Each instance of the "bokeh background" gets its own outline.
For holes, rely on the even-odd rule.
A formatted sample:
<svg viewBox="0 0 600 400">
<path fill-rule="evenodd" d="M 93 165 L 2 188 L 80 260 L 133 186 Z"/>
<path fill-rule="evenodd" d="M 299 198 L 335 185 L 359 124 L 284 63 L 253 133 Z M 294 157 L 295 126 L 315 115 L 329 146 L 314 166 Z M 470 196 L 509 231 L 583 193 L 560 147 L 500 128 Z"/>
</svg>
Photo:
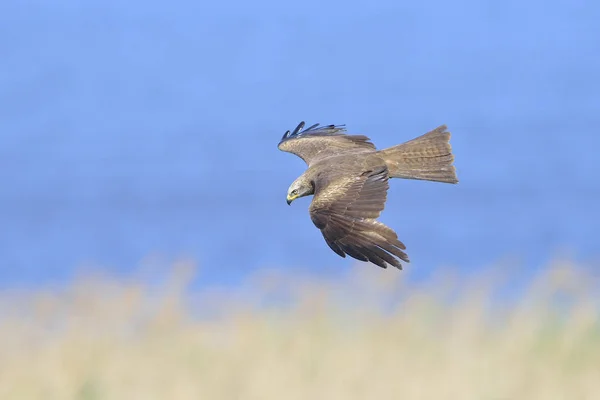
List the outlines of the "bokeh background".
<svg viewBox="0 0 600 400">
<path fill-rule="evenodd" d="M 430 398 L 542 398 L 576 388 L 581 398 L 594 398 L 591 377 L 598 372 L 600 339 L 598 324 L 600 185 L 597 150 L 600 146 L 600 4 L 590 1 L 440 1 L 300 2 L 86 1 L 7 1 L 0 3 L 0 300 L 4 339 L 2 375 L 22 377 L 0 382 L 3 398 L 31 398 L 54 389 L 57 398 L 187 398 L 207 389 L 216 398 L 280 398 L 282 389 L 297 387 L 287 398 L 370 398 L 371 388 L 381 394 L 401 393 L 407 398 L 428 398 L 422 391 L 443 387 Z M 460 184 L 454 185 L 399 180 L 392 183 L 382 221 L 395 229 L 413 261 L 401 272 L 343 259 L 329 250 L 308 215 L 309 198 L 285 205 L 286 188 L 306 167 L 299 158 L 276 150 L 281 134 L 300 122 L 345 124 L 350 132 L 368 135 L 379 148 L 400 144 L 445 123 L 450 128 Z M 471 308 L 482 303 L 440 300 L 440 273 L 468 277 L 510 271 L 511 275 L 496 305 L 555 334 L 547 341 L 525 323 L 504 324 L 500 341 L 516 337 L 515 357 L 505 359 L 484 318 Z M 358 296 L 351 291 L 356 274 L 380 281 L 394 296 L 370 286 L 363 298 L 366 317 L 351 313 Z M 241 354 L 248 354 L 262 369 L 283 371 L 278 386 L 265 376 L 254 377 L 240 369 L 232 379 L 230 366 L 243 364 Z M 267 273 L 279 276 L 276 287 L 294 288 L 294 282 L 313 282 L 297 296 L 271 296 L 259 277 Z M 149 306 L 161 292 L 168 307 L 166 328 L 138 328 L 139 319 L 162 320 L 164 308 Z M 558 352 L 549 360 L 522 363 L 536 343 Z M 337 363 L 328 364 L 325 355 L 350 325 L 358 330 L 357 337 L 343 338 L 356 354 L 339 345 L 330 351 Z M 225 343 L 202 339 L 202 333 L 244 332 L 239 340 Z M 205 294 L 215 292 L 255 308 L 243 311 Z M 441 342 L 439 326 L 428 325 L 431 320 L 461 328 Z M 556 314 L 580 321 L 557 329 L 545 316 Z M 208 313 L 228 321 L 207 327 L 194 318 Z M 500 278 L 487 276 L 486 297 L 498 292 Z M 412 385 L 385 386 L 402 374 L 411 376 Z M 266 309 L 290 306 L 285 318 L 273 317 Z M 123 357 L 129 334 L 141 348 Z M 134 375 L 127 383 L 112 379 L 115 369 Z M 463 359 L 478 360 L 453 375 L 449 373 Z M 36 373 L 18 365 L 44 359 Z M 210 363 L 221 363 L 221 373 L 203 375 Z M 64 335 L 31 337 L 27 333 L 57 330 Z M 393 369 L 398 358 L 422 367 Z M 314 298 L 323 300 L 308 311 L 297 305 Z M 449 351 L 421 356 L 434 343 Z M 182 261 L 198 273 L 174 272 Z M 71 354 L 77 359 L 63 369 L 55 368 Z M 321 324 L 349 312 L 349 321 Z M 484 344 L 473 346 L 472 332 L 480 332 Z M 440 314 L 420 313 L 431 302 Z M 186 289 L 170 289 L 173 275 Z M 178 352 L 166 352 L 172 341 L 179 341 Z M 379 362 L 389 370 L 382 375 L 373 370 Z M 41 391 L 19 392 L 33 382 Z M 347 377 L 333 380 L 329 367 Z M 445 321 L 454 310 L 465 318 Z M 549 301 L 556 288 L 563 301 Z M 437 377 L 448 386 L 425 383 Z M 413 294 L 424 303 L 406 303 Z M 471 375 L 496 376 L 493 382 Z M 405 334 L 415 339 L 399 345 Z M 374 341 L 391 351 L 372 348 Z M 519 309 L 522 299 L 533 308 Z M 564 311 L 567 303 L 581 311 Z"/>
</svg>

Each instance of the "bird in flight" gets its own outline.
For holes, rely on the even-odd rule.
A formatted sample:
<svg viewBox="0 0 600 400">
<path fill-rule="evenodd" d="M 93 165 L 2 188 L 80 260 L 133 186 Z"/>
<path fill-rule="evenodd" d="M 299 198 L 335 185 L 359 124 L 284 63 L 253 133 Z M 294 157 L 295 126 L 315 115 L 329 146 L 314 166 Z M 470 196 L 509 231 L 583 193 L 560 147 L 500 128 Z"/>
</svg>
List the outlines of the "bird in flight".
<svg viewBox="0 0 600 400">
<path fill-rule="evenodd" d="M 305 124 L 303 120 L 292 132 L 286 131 L 278 145 L 279 150 L 297 155 L 306 162 L 308 169 L 292 183 L 287 192 L 288 206 L 297 198 L 313 195 L 309 210 L 311 220 L 321 232 L 328 246 L 341 257 L 348 255 L 358 260 L 369 262 L 385 269 L 389 265 L 402 269 L 400 261 L 409 262 L 404 245 L 393 230 L 377 220 L 385 205 L 390 178 L 425 180 L 455 184 L 459 182 L 453 165 L 454 158 L 449 140 L 451 136 L 444 125 L 410 141 L 378 151 L 367 136 L 346 134 L 345 125 L 334 125 L 320 126 L 316 124 L 304 129 Z"/>
</svg>

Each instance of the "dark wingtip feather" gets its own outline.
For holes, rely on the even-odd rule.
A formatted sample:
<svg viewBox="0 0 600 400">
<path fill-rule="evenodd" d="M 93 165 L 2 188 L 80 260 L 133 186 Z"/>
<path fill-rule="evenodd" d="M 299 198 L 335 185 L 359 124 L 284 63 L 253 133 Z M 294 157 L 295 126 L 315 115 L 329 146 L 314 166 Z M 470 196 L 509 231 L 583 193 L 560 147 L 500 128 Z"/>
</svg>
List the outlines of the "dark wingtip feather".
<svg viewBox="0 0 600 400">
<path fill-rule="evenodd" d="M 305 121 L 301 121 L 298 125 L 293 131 L 287 130 L 281 138 L 281 142 L 289 139 L 302 136 L 306 134 L 321 134 L 336 133 L 345 130 L 345 125 L 334 125 L 332 124 L 320 127 L 319 128 L 319 123 L 314 124 L 307 128 L 303 129 L 305 125 Z"/>
<path fill-rule="evenodd" d="M 297 135 L 300 130 L 304 127 L 305 123 L 304 121 L 301 121 L 298 125 L 294 130 L 292 133 L 289 129 L 283 135 L 281 139 L 282 141 L 292 136 Z"/>
<path fill-rule="evenodd" d="M 298 134 L 304 126 L 305 124 L 304 120 L 303 122 L 302 120 L 294 130 L 290 136 L 294 136 Z"/>
</svg>

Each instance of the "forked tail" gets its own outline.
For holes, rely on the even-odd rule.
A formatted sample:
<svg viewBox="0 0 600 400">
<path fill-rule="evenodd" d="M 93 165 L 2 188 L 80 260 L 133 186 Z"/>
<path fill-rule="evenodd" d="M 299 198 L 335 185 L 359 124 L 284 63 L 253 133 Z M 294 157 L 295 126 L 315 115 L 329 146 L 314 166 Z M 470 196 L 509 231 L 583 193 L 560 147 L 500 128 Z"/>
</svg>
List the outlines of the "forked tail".
<svg viewBox="0 0 600 400">
<path fill-rule="evenodd" d="M 451 135 L 446 126 L 442 125 L 434 130 L 407 142 L 382 150 L 378 152 L 384 159 L 388 167 L 390 177 L 397 178 L 425 180 L 449 183 L 458 183 L 455 168 L 452 164 L 454 159 L 449 141 Z"/>
</svg>

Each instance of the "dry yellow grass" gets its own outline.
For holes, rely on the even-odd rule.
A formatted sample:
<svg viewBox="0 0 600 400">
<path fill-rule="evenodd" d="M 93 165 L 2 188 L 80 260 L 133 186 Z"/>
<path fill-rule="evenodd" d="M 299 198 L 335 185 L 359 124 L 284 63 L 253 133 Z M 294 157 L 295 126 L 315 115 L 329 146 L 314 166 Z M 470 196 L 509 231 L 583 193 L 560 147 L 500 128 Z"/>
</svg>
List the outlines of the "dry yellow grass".
<svg viewBox="0 0 600 400">
<path fill-rule="evenodd" d="M 176 268 L 172 279 L 161 288 L 137 281 L 96 277 L 79 280 L 66 290 L 0 293 L 0 399 L 262 399 L 436 399 L 600 399 L 600 334 L 598 274 L 563 263 L 551 267 L 521 294 L 519 302 L 490 301 L 501 277 L 483 276 L 465 282 L 453 276 L 439 276 L 419 286 L 405 283 L 408 271 L 382 270 L 360 264 L 350 275 L 335 281 L 263 274 L 247 282 L 242 288 L 199 293 L 186 290 L 187 269 Z"/>
</svg>

